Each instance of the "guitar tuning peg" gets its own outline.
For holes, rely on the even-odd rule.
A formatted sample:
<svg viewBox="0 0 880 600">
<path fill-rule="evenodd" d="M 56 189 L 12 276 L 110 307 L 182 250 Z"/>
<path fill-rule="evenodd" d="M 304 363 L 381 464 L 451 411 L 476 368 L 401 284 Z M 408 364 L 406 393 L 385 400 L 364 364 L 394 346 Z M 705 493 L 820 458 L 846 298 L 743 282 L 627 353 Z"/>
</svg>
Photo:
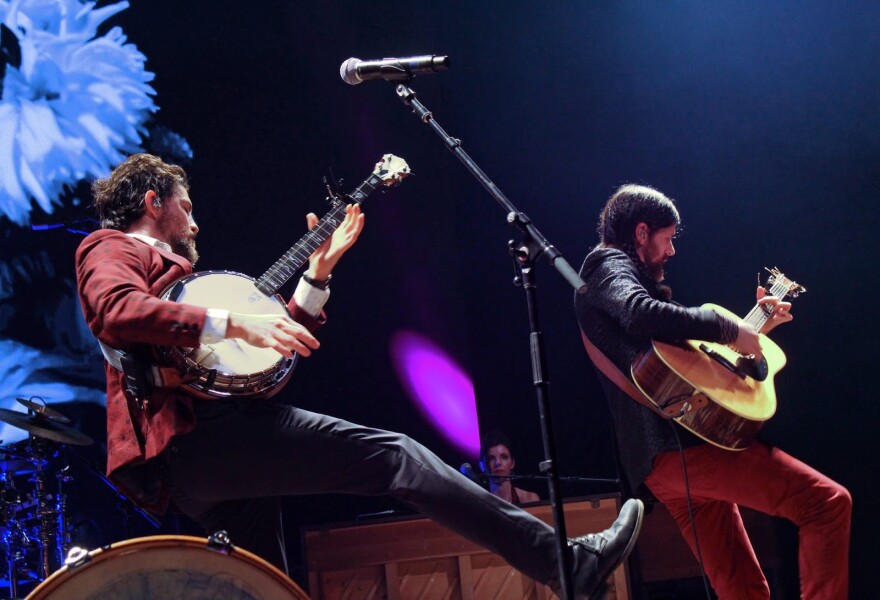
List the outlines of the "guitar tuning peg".
<svg viewBox="0 0 880 600">
<path fill-rule="evenodd" d="M 327 191 L 328 195 L 326 199 L 331 204 L 339 200 L 339 198 L 343 193 L 342 187 L 343 181 L 342 179 L 336 180 L 334 176 L 331 167 L 329 176 L 323 176 L 323 182 Z"/>
</svg>

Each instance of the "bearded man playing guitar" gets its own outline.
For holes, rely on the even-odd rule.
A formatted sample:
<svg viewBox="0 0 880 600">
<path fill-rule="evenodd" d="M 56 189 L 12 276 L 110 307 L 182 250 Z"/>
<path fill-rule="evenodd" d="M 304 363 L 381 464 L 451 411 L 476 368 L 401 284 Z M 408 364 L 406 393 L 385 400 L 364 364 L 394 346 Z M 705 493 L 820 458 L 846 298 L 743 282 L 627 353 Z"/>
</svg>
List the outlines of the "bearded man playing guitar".
<svg viewBox="0 0 880 600">
<path fill-rule="evenodd" d="M 756 433 L 761 424 L 752 420 L 755 404 L 774 402 L 758 419 L 768 419 L 776 405 L 767 371 L 740 369 L 743 363 L 760 364 L 772 344 L 762 335 L 791 318 L 791 304 L 759 288 L 755 319 L 741 320 L 721 311 L 684 307 L 671 301 L 671 290 L 664 280 L 664 263 L 675 254 L 673 241 L 681 220 L 672 199 L 647 186 L 624 185 L 613 194 L 601 212 L 599 226 L 600 243 L 587 255 L 580 273 L 587 285 L 587 292 L 576 296 L 576 312 L 587 350 L 598 368 L 611 413 L 619 468 L 629 494 L 658 499 L 669 510 L 698 559 L 701 554 L 706 574 L 720 599 L 770 599 L 770 591 L 737 511 L 740 505 L 789 520 L 799 527 L 799 566 L 802 598 L 839 600 L 847 596 L 851 498 L 846 488 L 780 450 L 740 435 L 743 429 Z M 661 385 L 651 383 L 657 369 L 671 370 L 682 383 L 671 397 L 663 393 L 676 386 L 664 372 Z M 725 359 L 707 346 L 712 342 L 738 350 L 739 361 Z M 714 387 L 697 373 L 698 367 L 728 383 Z M 719 428 L 718 421 L 731 425 L 732 433 Z M 687 346 L 683 340 L 703 340 Z"/>
<path fill-rule="evenodd" d="M 219 398 L 211 397 L 212 385 L 223 376 L 212 373 L 197 382 L 169 375 L 167 365 L 156 365 L 150 345 L 216 349 L 221 340 L 235 339 L 234 353 L 269 347 L 285 358 L 310 355 L 320 347 L 312 332 L 323 323 L 331 270 L 359 237 L 365 221 L 358 204 L 340 206 L 322 219 L 308 215 L 309 268 L 282 314 L 253 314 L 176 302 L 162 294 L 190 277 L 198 255 L 195 248 L 196 227 L 185 171 L 152 155 L 132 155 L 92 187 L 102 228 L 85 238 L 76 254 L 78 288 L 86 321 L 101 343 L 107 357 L 108 475 L 142 506 L 162 512 L 170 501 L 211 533 L 225 529 L 233 542 L 286 570 L 279 501 L 283 495 L 329 493 L 394 496 L 450 529 L 502 555 L 513 566 L 539 582 L 559 588 L 554 532 L 548 525 L 482 489 L 406 435 L 369 428 L 289 406 L 261 390 L 259 398 L 235 397 L 237 383 L 224 388 Z M 632 550 L 642 521 L 643 503 L 631 499 L 610 529 L 570 541 L 575 598 L 599 598 L 610 574 Z M 265 282 L 263 277 L 252 287 L 248 298 L 263 303 Z M 268 279 L 293 272 L 276 262 Z M 326 241 L 315 241 L 309 235 L 323 228 Z M 373 175 L 384 178 L 386 155 Z"/>
</svg>

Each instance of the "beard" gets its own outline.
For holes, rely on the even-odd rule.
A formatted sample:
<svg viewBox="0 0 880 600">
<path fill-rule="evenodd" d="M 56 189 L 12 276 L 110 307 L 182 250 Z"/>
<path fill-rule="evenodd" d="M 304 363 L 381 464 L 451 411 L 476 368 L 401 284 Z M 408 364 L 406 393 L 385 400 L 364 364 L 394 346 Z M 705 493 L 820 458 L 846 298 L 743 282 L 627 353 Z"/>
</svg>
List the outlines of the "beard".
<svg viewBox="0 0 880 600">
<path fill-rule="evenodd" d="M 187 259 L 194 267 L 200 257 L 197 250 L 194 236 L 179 235 L 173 238 L 170 244 L 173 252 Z"/>
<path fill-rule="evenodd" d="M 171 213 L 165 213 L 169 216 L 164 216 L 160 219 L 159 228 L 160 237 L 168 243 L 174 253 L 186 259 L 194 266 L 199 259 L 199 255 L 196 248 L 195 235 L 191 230 L 188 223 L 182 222 L 171 217 Z"/>
<path fill-rule="evenodd" d="M 194 266 L 199 259 L 199 253 L 196 249 L 196 235 L 190 228 L 189 223 L 181 220 L 170 212 L 166 212 L 159 220 L 159 237 L 167 243 L 171 247 L 171 251 L 187 260 Z"/>
<path fill-rule="evenodd" d="M 652 279 L 657 283 L 663 282 L 665 278 L 664 266 L 667 259 L 653 260 L 649 260 L 645 264 L 647 270 Z"/>
<path fill-rule="evenodd" d="M 667 258 L 657 260 L 642 261 L 648 274 L 655 284 L 655 288 L 662 299 L 666 301 L 671 301 L 673 295 L 671 286 L 665 281 L 665 272 L 664 268 Z"/>
</svg>

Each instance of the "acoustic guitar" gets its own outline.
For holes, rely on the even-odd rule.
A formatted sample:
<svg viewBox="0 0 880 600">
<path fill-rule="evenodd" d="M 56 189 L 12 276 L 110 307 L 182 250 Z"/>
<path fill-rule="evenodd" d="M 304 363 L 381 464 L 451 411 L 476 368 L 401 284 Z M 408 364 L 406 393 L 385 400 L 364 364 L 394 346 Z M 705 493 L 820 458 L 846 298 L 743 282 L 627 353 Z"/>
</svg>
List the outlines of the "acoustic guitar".
<svg viewBox="0 0 880 600">
<path fill-rule="evenodd" d="M 776 412 L 776 395 L 773 383 L 774 377 L 786 363 L 786 356 L 777 344 L 764 335 L 759 334 L 763 357 L 757 362 L 725 345 L 690 339 L 676 345 L 653 340 L 651 347 L 636 358 L 631 367 L 632 378 L 638 388 L 658 409 L 670 415 L 682 426 L 707 442 L 728 450 L 743 450 L 753 441 L 761 428 Z M 793 298 L 806 291 L 804 287 L 786 277 L 775 267 L 768 278 L 769 294 L 782 298 Z M 743 320 L 759 331 L 772 314 L 772 308 L 757 303 Z M 705 303 L 702 308 L 739 320 L 737 316 L 720 306 Z"/>
</svg>

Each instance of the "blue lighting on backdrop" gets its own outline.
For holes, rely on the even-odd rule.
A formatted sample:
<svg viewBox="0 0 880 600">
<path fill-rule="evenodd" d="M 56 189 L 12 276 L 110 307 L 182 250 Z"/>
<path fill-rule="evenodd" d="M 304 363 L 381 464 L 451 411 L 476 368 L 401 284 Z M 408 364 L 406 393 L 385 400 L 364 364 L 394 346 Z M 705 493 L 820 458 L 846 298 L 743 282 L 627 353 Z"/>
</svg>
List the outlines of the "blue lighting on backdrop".
<svg viewBox="0 0 880 600">
<path fill-rule="evenodd" d="M 191 159 L 192 149 L 183 137 L 151 120 L 158 108 L 152 99 L 156 92 L 149 84 L 155 75 L 145 70 L 146 57 L 128 40 L 120 27 L 112 27 L 100 36 L 97 31 L 107 20 L 129 7 L 129 2 L 116 2 L 96 9 L 96 3 L 77 0 L 0 0 L 0 222 L 8 240 L 16 240 L 37 209 L 48 216 L 62 207 L 82 205 L 75 192 L 76 186 L 107 174 L 127 154 L 149 148 L 156 153 Z M 69 268 L 70 256 L 63 252 L 58 257 L 39 247 L 49 239 L 5 244 L 0 260 L 0 407 L 25 411 L 15 398 L 41 397 L 48 403 L 105 401 L 100 355 L 79 313 Z M 71 223 L 33 224 L 32 231 L 65 230 L 80 236 L 96 225 L 81 218 Z M 23 430 L 0 423 L 1 443 L 15 442 L 27 436 Z"/>
<path fill-rule="evenodd" d="M 26 0 L 21 2 L 0 2 L 4 71 L 0 109 L 0 212 L 19 225 L 28 221 L 32 200 L 46 213 L 52 212 L 66 186 L 72 186 L 82 179 L 103 176 L 128 153 L 140 150 L 147 118 L 158 109 L 151 98 L 156 92 L 147 84 L 155 76 L 143 68 L 147 58 L 128 42 L 120 27 L 114 27 L 101 37 L 96 35 L 98 27 L 107 19 L 128 7 L 126 1 L 95 9 L 95 3 L 84 4 L 77 0 L 55 1 Z"/>
</svg>

